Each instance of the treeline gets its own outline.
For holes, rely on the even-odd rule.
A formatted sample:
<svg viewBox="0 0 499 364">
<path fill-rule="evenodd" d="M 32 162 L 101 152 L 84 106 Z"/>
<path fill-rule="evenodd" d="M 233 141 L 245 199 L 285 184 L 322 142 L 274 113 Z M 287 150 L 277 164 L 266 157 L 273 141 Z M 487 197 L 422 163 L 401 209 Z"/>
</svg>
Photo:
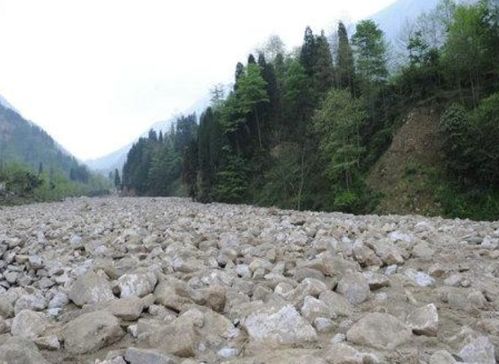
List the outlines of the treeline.
<svg viewBox="0 0 499 364">
<path fill-rule="evenodd" d="M 115 185 L 119 186 L 120 180 L 125 194 L 143 195 L 164 196 L 181 194 L 181 178 L 184 152 L 197 136 L 198 125 L 195 114 L 178 118 L 169 132 L 165 134 L 151 130 L 147 138 L 141 138 L 133 146 L 129 152 L 123 170 L 122 180 L 116 170 L 114 178 Z"/>
<path fill-rule="evenodd" d="M 359 21 L 351 37 L 341 21 L 334 35 L 315 34 L 307 27 L 301 48 L 288 54 L 279 38 L 272 37 L 256 56 L 250 55 L 246 63 L 236 65 L 234 84 L 230 90 L 220 87 L 214 88 L 212 104 L 200 117 L 198 128 L 194 116 L 179 119 L 176 128 L 165 135 L 156 136 L 154 132 L 139 141 L 130 152 L 123 173 L 123 187 L 138 194 L 168 195 L 184 193 L 199 201 L 241 202 L 298 209 L 340 210 L 359 213 L 373 211 L 377 198 L 365 183 L 365 175 L 390 144 L 392 135 L 402 118 L 415 106 L 430 105 L 443 113 L 441 126 L 447 165 L 445 176 L 453 192 L 473 190 L 481 196 L 495 196 L 499 182 L 498 104 L 499 42 L 498 9 L 494 1 L 484 0 L 474 5 L 459 5 L 449 0 L 443 0 L 434 12 L 422 15 L 408 32 L 404 64 L 391 72 L 394 57 L 377 24 L 370 20 Z M 498 198 L 490 213 L 499 215 Z M 185 129 L 185 119 L 190 119 L 188 133 L 178 132 Z M 454 207 L 450 206 L 448 213 L 452 215 Z"/>
<path fill-rule="evenodd" d="M 85 176 L 85 181 L 71 178 L 62 172 L 54 169 L 45 170 L 41 163 L 37 171 L 29 166 L 13 162 L 5 163 L 0 162 L 0 205 L 10 205 L 26 203 L 53 201 L 60 200 L 67 197 L 83 196 L 97 196 L 109 194 L 112 189 L 112 184 L 105 178 L 99 175 L 90 173 L 80 165 L 80 173 L 89 174 Z"/>
</svg>

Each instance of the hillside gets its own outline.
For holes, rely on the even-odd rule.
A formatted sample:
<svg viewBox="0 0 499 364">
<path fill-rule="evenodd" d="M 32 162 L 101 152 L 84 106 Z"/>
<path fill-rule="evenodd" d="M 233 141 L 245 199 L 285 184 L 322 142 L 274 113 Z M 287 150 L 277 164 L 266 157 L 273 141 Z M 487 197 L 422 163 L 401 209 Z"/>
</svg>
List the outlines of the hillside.
<svg viewBox="0 0 499 364">
<path fill-rule="evenodd" d="M 25 119 L 11 106 L 6 102 L 0 103 L 0 161 L 4 162 L 17 162 L 27 165 L 36 170 L 42 165 L 44 169 L 48 170 L 52 169 L 69 174 L 70 170 L 78 165 L 77 160 L 67 152 L 62 149 L 45 131 L 32 122 Z"/>
<path fill-rule="evenodd" d="M 431 176 L 428 171 L 444 171 L 441 137 L 438 130 L 439 114 L 430 108 L 416 108 L 405 119 L 402 126 L 397 131 L 389 148 L 372 168 L 366 179 L 367 185 L 382 195 L 377 211 L 381 213 L 402 214 L 415 213 L 427 215 L 437 215 L 442 213 L 438 206 L 434 190 L 431 185 Z"/>
</svg>

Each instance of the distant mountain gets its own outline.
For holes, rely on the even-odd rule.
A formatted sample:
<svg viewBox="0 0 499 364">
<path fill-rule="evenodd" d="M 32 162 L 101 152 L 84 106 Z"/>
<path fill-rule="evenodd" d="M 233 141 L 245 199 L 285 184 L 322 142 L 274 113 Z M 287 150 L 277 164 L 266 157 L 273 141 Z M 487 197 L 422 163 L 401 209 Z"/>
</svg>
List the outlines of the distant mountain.
<svg viewBox="0 0 499 364">
<path fill-rule="evenodd" d="M 17 112 L 17 111 L 1 94 L 0 96 L 0 106 L 3 106 L 5 108 L 10 109 Z"/>
<path fill-rule="evenodd" d="M 177 117 L 173 117 L 167 120 L 157 122 L 152 125 L 132 142 L 109 154 L 99 158 L 85 161 L 85 164 L 93 170 L 106 175 L 110 172 L 116 169 L 121 170 L 126 160 L 129 151 L 134 143 L 141 137 L 146 136 L 151 129 L 158 131 L 156 132 L 162 131 L 163 133 L 168 132 L 175 121 Z M 195 113 L 199 116 L 208 106 L 210 101 L 207 96 L 198 101 L 185 111 L 180 114 L 186 115 Z"/>
<path fill-rule="evenodd" d="M 398 47 L 400 42 L 399 40 L 401 33 L 407 25 L 412 23 L 422 14 L 435 9 L 439 2 L 439 0 L 399 0 L 370 17 L 373 20 L 379 25 L 384 32 L 387 40 L 391 42 L 394 47 Z"/>
<path fill-rule="evenodd" d="M 399 0 L 370 17 L 370 18 L 376 22 L 384 32 L 386 38 L 390 43 L 395 51 L 405 51 L 406 46 L 402 41 L 403 33 L 406 27 L 414 23 L 418 17 L 433 10 L 437 7 L 441 0 Z M 472 4 L 477 2 L 479 0 L 456 0 L 457 3 L 462 4 Z"/>
<path fill-rule="evenodd" d="M 45 170 L 53 169 L 68 175 L 72 168 L 79 166 L 78 161 L 58 144 L 42 129 L 34 123 L 23 118 L 20 113 L 0 95 L 0 163 L 5 162 L 18 162 L 29 166 L 36 170 L 39 168 L 40 162 Z"/>
</svg>

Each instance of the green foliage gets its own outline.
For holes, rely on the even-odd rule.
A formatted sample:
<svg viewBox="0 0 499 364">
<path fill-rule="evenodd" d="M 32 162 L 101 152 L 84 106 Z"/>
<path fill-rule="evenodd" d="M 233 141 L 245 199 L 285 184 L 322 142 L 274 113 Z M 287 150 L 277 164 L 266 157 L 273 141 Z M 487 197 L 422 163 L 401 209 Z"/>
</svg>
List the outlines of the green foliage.
<svg viewBox="0 0 499 364">
<path fill-rule="evenodd" d="M 351 91 L 352 95 L 355 95 L 354 74 L 355 74 L 353 52 L 349 42 L 348 34 L 345 26 L 343 22 L 339 22 L 338 27 L 338 46 L 336 63 L 337 73 L 337 85 L 341 88 L 347 89 Z"/>
<path fill-rule="evenodd" d="M 122 183 L 124 192 L 128 194 L 137 195 L 144 195 L 167 196 L 176 194 L 179 189 L 178 186 L 182 178 L 183 164 L 183 157 L 191 144 L 193 139 L 197 138 L 197 125 L 195 115 L 179 116 L 169 134 L 159 134 L 163 137 L 158 138 L 157 133 L 151 129 L 147 138 L 140 138 L 138 142 L 134 144 L 128 154 L 123 170 Z"/>
<path fill-rule="evenodd" d="M 218 201 L 230 203 L 238 203 L 243 202 L 249 184 L 248 167 L 247 161 L 239 157 L 233 155 L 228 157 L 227 164 L 224 170 L 217 173 L 217 182 L 214 193 L 214 197 Z"/>
<path fill-rule="evenodd" d="M 386 45 L 383 33 L 373 20 L 365 20 L 358 23 L 356 27 L 356 31 L 352 38 L 352 42 L 355 53 L 356 69 L 362 81 L 368 83 L 379 83 L 385 81 L 388 75 L 386 64 Z"/>
<path fill-rule="evenodd" d="M 362 100 L 354 99 L 349 92 L 342 90 L 333 90 L 327 96 L 321 107 L 316 113 L 314 117 L 314 126 L 316 131 L 320 136 L 319 149 L 323 157 L 327 162 L 326 172 L 332 182 L 344 184 L 344 186 L 348 191 L 352 183 L 353 179 L 360 167 L 360 159 L 363 149 L 361 145 L 360 134 L 360 127 L 366 117 L 366 113 L 364 109 Z"/>
<path fill-rule="evenodd" d="M 480 90 L 482 79 L 481 72 L 492 69 L 495 66 L 496 60 L 490 58 L 488 53 L 487 34 L 487 28 L 484 23 L 484 19 L 486 15 L 486 8 L 482 2 L 480 4 L 472 6 L 461 5 L 457 7 L 451 24 L 448 31 L 448 39 L 444 47 L 443 58 L 448 74 L 452 77 L 459 87 L 468 86 L 471 88 L 473 105 L 476 105 L 480 98 Z"/>
<path fill-rule="evenodd" d="M 389 74 L 387 45 L 382 31 L 371 19 L 359 22 L 350 41 L 343 22 L 338 25 L 336 49 L 332 53 L 325 33 L 316 36 L 307 26 L 302 46 L 287 55 L 279 38 L 273 38 L 258 52 L 258 60 L 250 54 L 246 64 L 237 63 L 233 89 L 226 92 L 220 85 L 214 88 L 212 104 L 201 116 L 199 126 L 189 117 L 180 119 L 170 133 L 158 136 L 153 133 L 139 141 L 130 152 L 121 178 L 125 189 L 140 194 L 180 194 L 179 182 L 183 182 L 185 194 L 202 202 L 213 201 L 255 203 L 297 209 L 338 210 L 357 213 L 373 212 L 380 198 L 367 187 L 365 180 L 370 170 L 390 145 L 394 134 L 412 110 L 421 106 L 438 112 L 448 108 L 441 119 L 442 141 L 449 173 L 445 176 L 424 166 L 409 166 L 402 177 L 406 183 L 418 184 L 414 191 L 427 194 L 429 204 L 434 204 L 436 194 L 445 213 L 450 216 L 497 217 L 498 144 L 499 86 L 499 31 L 497 10 L 492 1 L 482 0 L 476 5 L 457 6 L 453 0 L 442 0 L 436 10 L 419 18 L 408 40 L 406 62 L 393 74 Z M 429 188 L 425 181 L 433 177 L 440 182 Z M 480 211 L 472 196 L 486 206 Z M 448 197 L 453 191 L 457 196 L 454 202 Z M 465 106 L 447 106 L 458 103 Z"/>
<path fill-rule="evenodd" d="M 27 166 L 16 163 L 10 163 L 0 167 L 0 204 L 15 204 L 58 200 L 68 197 L 85 195 L 89 196 L 104 195 L 109 193 L 110 183 L 103 177 L 96 175 L 90 175 L 87 183 L 74 182 L 59 172 L 52 171 L 40 173 L 35 173 L 32 169 Z"/>
<path fill-rule="evenodd" d="M 447 158 L 447 165 L 450 171 L 459 178 L 461 182 L 469 184 L 474 183 L 491 186 L 498 185 L 499 181 L 499 92 L 481 102 L 478 108 L 468 113 L 461 105 L 452 105 L 443 115 L 441 119 L 441 125 L 444 148 Z"/>
</svg>

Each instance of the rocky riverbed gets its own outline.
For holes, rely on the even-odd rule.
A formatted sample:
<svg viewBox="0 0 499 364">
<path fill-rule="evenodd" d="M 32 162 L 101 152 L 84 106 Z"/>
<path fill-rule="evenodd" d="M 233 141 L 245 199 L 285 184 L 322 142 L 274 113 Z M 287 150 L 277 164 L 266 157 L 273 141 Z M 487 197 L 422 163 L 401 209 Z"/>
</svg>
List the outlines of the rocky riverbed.
<svg viewBox="0 0 499 364">
<path fill-rule="evenodd" d="M 330 363 L 334 364 L 409 363 L 447 364 L 452 363 L 494 364 L 499 354 L 499 222 L 490 223 L 409 216 L 364 216 L 290 211 L 218 204 L 202 205 L 182 199 L 139 198 L 74 199 L 63 202 L 0 209 L 0 363 L 42 364 L 47 363 L 155 364 L 178 363 Z"/>
</svg>

